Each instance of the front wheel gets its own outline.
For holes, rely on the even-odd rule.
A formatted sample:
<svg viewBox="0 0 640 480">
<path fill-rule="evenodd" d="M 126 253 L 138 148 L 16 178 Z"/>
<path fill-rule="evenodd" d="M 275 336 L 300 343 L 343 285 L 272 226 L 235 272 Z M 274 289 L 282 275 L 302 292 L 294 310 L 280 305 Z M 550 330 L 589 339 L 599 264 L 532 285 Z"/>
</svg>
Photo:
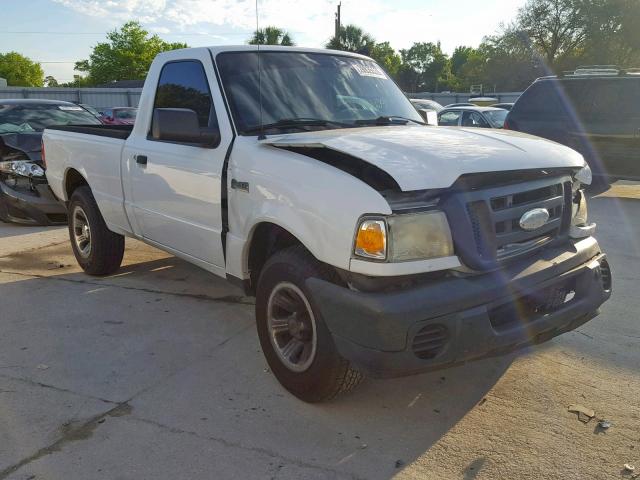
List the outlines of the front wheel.
<svg viewBox="0 0 640 480">
<path fill-rule="evenodd" d="M 124 237 L 109 230 L 105 223 L 89 187 L 83 186 L 76 189 L 71 197 L 68 208 L 68 228 L 73 251 L 78 263 L 87 274 L 94 275 L 107 275 L 113 273 L 119 269 L 123 258 L 125 242 Z"/>
<path fill-rule="evenodd" d="M 339 394 L 355 387 L 362 379 L 361 373 L 351 367 L 349 362 L 338 353 L 330 333 L 305 284 L 306 278 L 315 277 L 330 280 L 333 272 L 323 266 L 301 247 L 291 247 L 274 254 L 267 262 L 262 271 L 258 283 L 256 297 L 256 316 L 258 333 L 263 352 L 272 371 L 280 383 L 295 396 L 307 402 L 320 402 L 330 400 Z"/>
</svg>

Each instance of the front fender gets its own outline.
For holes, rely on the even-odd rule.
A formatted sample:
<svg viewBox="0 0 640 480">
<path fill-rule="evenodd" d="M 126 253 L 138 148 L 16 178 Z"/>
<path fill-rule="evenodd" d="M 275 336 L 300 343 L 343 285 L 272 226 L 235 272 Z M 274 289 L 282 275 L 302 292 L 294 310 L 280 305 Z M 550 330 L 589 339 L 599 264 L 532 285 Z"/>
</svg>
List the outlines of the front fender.
<svg viewBox="0 0 640 480">
<path fill-rule="evenodd" d="M 229 233 L 227 239 L 227 272 L 240 278 L 247 278 L 250 239 L 256 226 L 264 221 L 278 225 L 296 237 L 318 260 L 348 271 L 352 252 L 354 235 L 358 219 L 365 214 L 391 214 L 390 207 L 381 194 L 357 178 L 336 168 L 306 156 L 258 143 L 254 138 L 239 137 L 230 160 L 229 183 L 233 180 L 249 183 L 249 191 L 229 188 Z"/>
</svg>

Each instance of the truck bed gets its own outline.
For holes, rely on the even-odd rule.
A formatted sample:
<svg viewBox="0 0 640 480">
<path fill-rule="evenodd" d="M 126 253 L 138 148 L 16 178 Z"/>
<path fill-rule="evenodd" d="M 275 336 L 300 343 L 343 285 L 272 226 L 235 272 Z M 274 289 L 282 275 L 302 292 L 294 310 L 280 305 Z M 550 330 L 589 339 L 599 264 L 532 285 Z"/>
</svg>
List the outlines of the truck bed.
<svg viewBox="0 0 640 480">
<path fill-rule="evenodd" d="M 47 127 L 48 130 L 57 130 L 84 134 L 105 137 L 115 138 L 125 140 L 128 138 L 132 131 L 134 125 L 65 125 L 61 126 L 57 126 Z"/>
</svg>

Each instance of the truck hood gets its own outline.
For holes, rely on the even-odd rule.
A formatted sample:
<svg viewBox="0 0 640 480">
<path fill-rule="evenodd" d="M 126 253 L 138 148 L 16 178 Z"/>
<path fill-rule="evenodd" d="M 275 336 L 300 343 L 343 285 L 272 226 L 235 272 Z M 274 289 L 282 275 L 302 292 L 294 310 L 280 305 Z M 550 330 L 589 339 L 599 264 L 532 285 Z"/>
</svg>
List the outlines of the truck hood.
<svg viewBox="0 0 640 480">
<path fill-rule="evenodd" d="M 272 136 L 262 142 L 279 148 L 328 148 L 358 158 L 379 168 L 393 177 L 403 191 L 410 191 L 450 187 L 461 175 L 475 173 L 536 169 L 569 168 L 581 168 L 585 163 L 583 157 L 578 153 L 565 146 L 533 136 L 511 131 L 475 128 L 427 127 L 416 125 L 391 126 L 339 129 Z"/>
</svg>

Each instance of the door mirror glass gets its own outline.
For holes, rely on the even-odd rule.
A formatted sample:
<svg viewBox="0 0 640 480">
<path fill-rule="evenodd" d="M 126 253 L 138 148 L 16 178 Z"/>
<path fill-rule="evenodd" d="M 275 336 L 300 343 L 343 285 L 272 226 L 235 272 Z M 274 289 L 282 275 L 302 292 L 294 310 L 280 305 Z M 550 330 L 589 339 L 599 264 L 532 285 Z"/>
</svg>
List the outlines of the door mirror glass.
<svg viewBox="0 0 640 480">
<path fill-rule="evenodd" d="M 155 140 L 193 144 L 211 147 L 216 146 L 220 140 L 220 134 L 218 130 L 210 127 L 200 127 L 197 113 L 193 110 L 180 108 L 154 108 L 152 127 L 152 138 Z"/>
</svg>

